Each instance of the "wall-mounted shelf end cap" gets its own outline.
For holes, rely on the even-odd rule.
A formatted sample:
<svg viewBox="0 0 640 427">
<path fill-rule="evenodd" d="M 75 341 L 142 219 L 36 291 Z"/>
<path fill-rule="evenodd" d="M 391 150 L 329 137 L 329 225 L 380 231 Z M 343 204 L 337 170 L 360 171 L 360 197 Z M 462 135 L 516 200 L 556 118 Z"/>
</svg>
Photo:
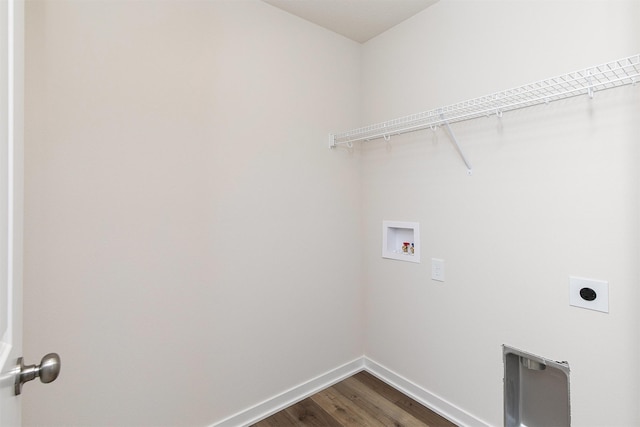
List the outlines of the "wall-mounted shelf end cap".
<svg viewBox="0 0 640 427">
<path fill-rule="evenodd" d="M 336 143 L 336 136 L 337 135 L 329 133 L 329 148 L 335 148 L 337 144 Z"/>
<path fill-rule="evenodd" d="M 329 134 L 329 148 L 334 148 L 338 146 L 339 145 L 345 145 L 349 148 L 353 148 L 353 142 L 354 141 L 350 140 L 345 141 L 339 140 L 338 134 Z"/>
</svg>

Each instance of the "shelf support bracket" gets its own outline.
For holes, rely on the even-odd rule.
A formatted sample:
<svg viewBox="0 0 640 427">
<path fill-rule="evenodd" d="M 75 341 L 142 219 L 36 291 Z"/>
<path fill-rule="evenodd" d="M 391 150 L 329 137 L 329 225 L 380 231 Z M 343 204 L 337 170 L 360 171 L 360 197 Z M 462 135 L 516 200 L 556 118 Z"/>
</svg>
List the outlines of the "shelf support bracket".
<svg viewBox="0 0 640 427">
<path fill-rule="evenodd" d="M 451 139 L 463 161 L 467 168 L 467 174 L 472 176 L 472 167 L 465 155 L 457 140 L 457 139 L 448 122 L 445 118 L 443 114 L 440 114 L 440 117 L 445 125 Z"/>
</svg>

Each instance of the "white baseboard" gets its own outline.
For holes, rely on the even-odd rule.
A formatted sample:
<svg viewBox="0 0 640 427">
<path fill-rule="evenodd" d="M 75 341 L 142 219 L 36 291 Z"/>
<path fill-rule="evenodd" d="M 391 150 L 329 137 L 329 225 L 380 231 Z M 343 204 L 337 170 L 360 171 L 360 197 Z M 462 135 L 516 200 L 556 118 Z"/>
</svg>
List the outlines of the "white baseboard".
<svg viewBox="0 0 640 427">
<path fill-rule="evenodd" d="M 364 370 L 365 370 L 400 391 L 447 419 L 461 427 L 492 427 L 489 423 L 483 421 L 433 393 L 421 387 L 374 361 L 368 358 L 364 357 Z"/>
<path fill-rule="evenodd" d="M 249 426 L 340 381 L 347 378 L 360 371 L 365 370 L 415 400 L 461 427 L 492 427 L 488 424 L 469 413 L 368 358 L 363 356 L 286 391 L 216 423 L 209 427 L 244 427 Z"/>
<path fill-rule="evenodd" d="M 240 412 L 214 424 L 210 427 L 232 427 L 249 426 L 265 418 L 330 386 L 347 378 L 364 369 L 364 358 L 361 357 L 354 360 L 284 392 L 262 402 L 250 408 Z"/>
</svg>

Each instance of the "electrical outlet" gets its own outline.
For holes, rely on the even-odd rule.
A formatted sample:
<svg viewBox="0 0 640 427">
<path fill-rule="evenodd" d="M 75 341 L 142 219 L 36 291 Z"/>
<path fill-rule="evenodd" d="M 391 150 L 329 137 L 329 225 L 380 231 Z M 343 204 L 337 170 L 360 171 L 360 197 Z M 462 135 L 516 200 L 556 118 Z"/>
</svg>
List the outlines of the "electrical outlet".
<svg viewBox="0 0 640 427">
<path fill-rule="evenodd" d="M 582 278 L 574 277 L 569 277 L 570 290 L 570 298 L 569 302 L 571 306 L 609 313 L 608 300 L 608 282 L 606 281 Z"/>
<path fill-rule="evenodd" d="M 444 282 L 444 260 L 440 259 L 432 258 L 432 280 L 434 280 Z"/>
</svg>

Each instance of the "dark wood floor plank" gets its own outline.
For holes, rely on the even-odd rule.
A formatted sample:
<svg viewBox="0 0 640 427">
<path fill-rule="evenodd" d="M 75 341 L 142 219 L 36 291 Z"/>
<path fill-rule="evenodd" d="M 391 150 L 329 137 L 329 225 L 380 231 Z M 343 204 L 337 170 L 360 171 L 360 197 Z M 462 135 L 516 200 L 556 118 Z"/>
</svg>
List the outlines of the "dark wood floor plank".
<svg viewBox="0 0 640 427">
<path fill-rule="evenodd" d="M 426 427 L 456 427 L 454 424 L 367 372 L 362 371 L 283 410 L 253 425 L 253 427 Z"/>
<path fill-rule="evenodd" d="M 353 378 L 349 378 L 333 386 L 337 390 L 348 398 L 357 405 L 367 412 L 370 416 L 386 426 L 405 427 L 430 427 L 422 422 L 392 402 L 382 396 L 363 383 Z"/>
<path fill-rule="evenodd" d="M 297 420 L 299 426 L 320 427 L 342 427 L 342 425 L 334 418 L 315 402 L 311 398 L 307 398 L 284 410 L 294 419 Z"/>
<path fill-rule="evenodd" d="M 271 416 L 253 425 L 252 427 L 297 427 L 301 425 L 292 417 L 285 411 L 279 411 Z"/>
<path fill-rule="evenodd" d="M 371 427 L 386 427 L 381 423 L 373 418 L 350 400 L 332 387 L 330 387 L 313 395 L 311 398 L 313 400 L 345 427 L 360 427 L 364 426 Z"/>
<path fill-rule="evenodd" d="M 456 425 L 412 399 L 387 384 L 366 371 L 362 371 L 354 375 L 353 378 L 367 385 L 367 386 L 415 417 L 431 427 L 456 427 Z"/>
</svg>

